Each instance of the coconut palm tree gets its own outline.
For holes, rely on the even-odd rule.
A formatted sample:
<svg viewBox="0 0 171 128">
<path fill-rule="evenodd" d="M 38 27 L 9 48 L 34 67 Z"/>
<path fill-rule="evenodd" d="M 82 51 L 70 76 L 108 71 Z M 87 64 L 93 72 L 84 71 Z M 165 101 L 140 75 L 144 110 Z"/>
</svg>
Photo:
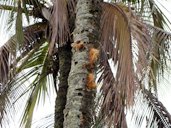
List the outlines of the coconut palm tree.
<svg viewBox="0 0 171 128">
<path fill-rule="evenodd" d="M 102 127 L 129 128 L 126 117 L 128 110 L 131 110 L 132 121 L 136 127 L 140 127 L 144 124 L 148 127 L 171 127 L 171 117 L 167 110 L 159 100 L 157 96 L 158 90 L 158 81 L 168 66 L 168 61 L 170 58 L 169 50 L 171 33 L 167 32 L 164 28 L 169 28 L 169 22 L 154 0 L 117 0 L 110 2 L 104 2 L 101 0 L 54 0 L 50 2 L 46 0 L 20 0 L 16 1 L 10 0 L 0 0 L 1 17 L 5 13 L 10 11 L 9 24 L 9 28 L 15 33 L 0 49 L 0 121 L 3 128 L 5 120 L 10 117 L 11 107 L 18 102 L 23 102 L 25 105 L 21 126 L 26 127 L 31 127 L 34 108 L 41 100 L 45 101 L 51 89 L 56 91 L 57 95 L 56 99 L 53 125 L 45 124 L 44 127 L 67 128 L 92 127 L 96 128 Z M 23 25 L 26 21 L 30 23 L 24 27 Z M 145 113 L 136 112 L 141 110 Z M 35 21 L 31 22 L 32 18 Z"/>
</svg>

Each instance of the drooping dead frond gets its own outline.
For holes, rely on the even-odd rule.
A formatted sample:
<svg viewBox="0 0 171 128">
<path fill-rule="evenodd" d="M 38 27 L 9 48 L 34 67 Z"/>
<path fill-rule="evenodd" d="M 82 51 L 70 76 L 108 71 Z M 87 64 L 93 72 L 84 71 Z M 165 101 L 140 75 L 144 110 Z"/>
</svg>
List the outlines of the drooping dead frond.
<svg viewBox="0 0 171 128">
<path fill-rule="evenodd" d="M 98 118 L 95 123 L 95 128 L 99 126 L 100 127 L 104 127 L 107 121 L 108 126 L 115 124 L 114 126 L 118 127 L 118 128 L 122 127 L 127 128 L 126 120 L 126 116 L 124 112 L 125 108 L 125 103 L 119 100 L 122 100 L 117 97 L 120 95 L 118 91 L 114 89 L 113 88 L 114 83 L 116 82 L 112 70 L 113 70 L 110 66 L 111 61 L 109 62 L 106 54 L 103 49 L 101 49 L 100 68 L 100 77 L 98 81 L 99 83 L 103 82 L 102 86 L 103 85 L 101 89 L 102 91 L 102 96 L 100 96 L 100 98 L 98 102 L 100 104 L 101 110 L 98 114 Z M 103 126 L 100 126 L 101 125 Z"/>
<path fill-rule="evenodd" d="M 13 36 L 10 41 L 8 41 L 5 45 L 0 48 L 0 61 L 1 59 L 0 64 L 0 82 L 2 85 L 3 87 L 4 85 L 8 80 L 10 76 L 10 65 L 11 65 L 15 63 L 16 53 L 16 43 L 15 45 L 14 41 L 15 43 L 14 38 Z M 11 55 L 12 53 L 12 57 Z"/>
<path fill-rule="evenodd" d="M 153 40 L 151 41 L 153 42 L 152 47 L 151 55 L 150 70 L 149 75 L 150 81 L 149 81 L 150 86 L 154 88 L 157 93 L 157 80 L 161 78 L 159 77 L 163 77 L 165 69 L 169 67 L 168 64 L 168 60 L 170 60 L 171 59 L 170 50 L 171 33 L 167 32 L 164 30 L 160 28 L 150 25 L 147 24 L 148 27 Z"/>
<path fill-rule="evenodd" d="M 102 92 L 104 96 L 104 100 L 102 106 L 102 110 L 104 110 L 103 114 L 107 114 L 103 117 L 109 122 L 114 124 L 115 126 L 120 127 L 124 126 L 124 125 L 121 120 L 125 118 L 124 115 L 124 110 L 125 106 L 129 106 L 133 104 L 133 98 L 136 87 L 133 65 L 132 46 L 131 31 L 130 24 L 129 20 L 126 14 L 123 10 L 122 8 L 115 4 L 111 4 L 103 3 L 102 6 L 103 10 L 101 22 L 102 30 L 101 40 L 102 52 L 104 49 L 105 59 L 101 58 L 101 59 L 107 61 L 102 65 L 104 66 L 103 81 Z M 111 58 L 114 64 L 115 68 L 111 69 L 110 68 L 107 60 Z M 116 70 L 116 74 L 113 74 L 111 70 Z M 110 72 L 106 72 L 108 67 Z"/>
<path fill-rule="evenodd" d="M 110 57 L 114 62 L 114 64 L 117 64 L 117 73 L 115 77 L 116 79 L 114 88 L 118 90 L 124 99 L 125 96 L 126 100 L 126 104 L 130 106 L 133 102 L 133 98 L 135 86 L 134 80 L 133 67 L 132 45 L 131 34 L 131 30 L 129 20 L 127 16 L 123 10 L 118 5 L 114 4 L 110 4 L 104 3 L 103 5 L 102 3 L 103 11 L 101 23 L 102 27 L 101 44 L 106 53 L 108 53 Z"/>
<path fill-rule="evenodd" d="M 76 4 L 78 0 L 67 0 L 67 5 L 69 13 L 71 10 L 71 12 L 75 11 L 76 5 Z"/>
<path fill-rule="evenodd" d="M 146 90 L 145 91 L 145 96 L 149 101 L 149 105 L 152 109 L 152 110 L 154 113 L 154 115 L 152 119 L 148 119 L 147 123 L 148 125 L 148 126 L 152 127 L 153 125 L 153 123 L 157 122 L 156 123 L 158 127 L 159 128 L 163 128 L 161 127 L 165 128 L 163 127 L 167 128 L 171 127 L 171 116 L 167 110 L 163 105 L 158 99 L 157 97 L 156 97 L 150 92 Z"/>
<path fill-rule="evenodd" d="M 132 59 L 133 61 L 132 50 L 131 30 L 130 26 L 129 21 L 124 11 L 118 6 L 113 4 L 109 4 L 105 3 L 106 4 L 102 4 L 102 5 L 104 12 L 102 16 L 102 27 L 101 44 L 106 53 L 108 53 L 110 58 L 114 61 L 114 64 L 117 64 L 117 73 L 115 77 L 116 79 L 114 84 L 113 89 L 118 89 L 122 96 L 122 98 L 127 97 L 126 102 L 127 105 L 131 105 L 133 101 L 133 96 L 135 87 L 134 86 L 134 81 L 133 64 Z"/>
<path fill-rule="evenodd" d="M 170 128 L 171 124 L 171 116 L 168 112 L 167 110 L 163 105 L 158 99 L 155 95 L 153 95 L 150 91 L 146 90 L 142 91 L 142 90 L 138 92 L 135 99 L 135 106 L 130 110 L 134 112 L 132 114 L 131 112 L 132 118 L 129 118 L 129 126 L 141 127 L 145 125 L 148 128 Z"/>
<path fill-rule="evenodd" d="M 103 81 L 102 94 L 104 99 L 102 105 L 103 113 L 108 113 L 104 116 L 106 116 L 107 121 L 111 120 L 114 126 L 122 127 L 121 122 L 118 121 L 122 118 L 126 118 L 122 115 L 124 115 L 125 106 L 131 106 L 133 103 L 134 94 L 136 89 L 140 87 L 139 81 L 143 81 L 148 72 L 149 61 L 148 58 L 152 48 L 152 37 L 148 28 L 142 21 L 142 20 L 133 13 L 130 8 L 122 4 L 112 4 L 102 3 L 103 12 L 101 25 L 102 27 L 101 43 L 103 54 L 106 54 L 100 57 L 102 58 L 100 59 L 105 60 L 105 63 L 101 63 L 104 72 L 100 80 Z M 113 63 L 111 67 L 107 62 L 110 58 Z M 113 69 L 113 74 L 112 72 Z"/>
<path fill-rule="evenodd" d="M 170 34 L 163 29 L 170 30 L 170 24 L 171 24 L 169 20 L 165 14 L 162 8 L 162 10 L 161 10 L 157 3 L 159 3 L 159 1 L 149 0 L 141 0 L 138 2 L 134 3 L 130 5 L 130 8 L 134 8 L 134 10 L 133 10 L 135 14 L 140 16 L 142 21 L 146 23 L 145 25 L 147 29 L 151 38 L 151 47 L 148 53 L 150 57 L 149 60 L 149 70 L 147 74 L 149 75 L 149 87 L 157 92 L 157 81 L 164 73 L 164 69 L 168 67 L 167 62 L 168 56 L 170 59 L 169 48 Z M 125 3 L 127 2 L 125 1 L 124 1 Z"/>
<path fill-rule="evenodd" d="M 51 31 L 52 29 L 51 42 L 49 48 L 49 53 L 51 54 L 53 50 L 53 46 L 54 47 L 56 42 L 58 42 L 59 47 L 60 46 L 64 45 L 69 38 L 70 35 L 68 20 L 67 2 L 68 1 L 60 0 L 54 0 L 53 3 L 53 9 L 52 14 L 50 19 Z"/>
<path fill-rule="evenodd" d="M 155 90 L 156 93 L 157 91 L 157 78 L 161 77 L 160 76 L 160 75 L 162 76 L 164 69 L 165 65 L 166 67 L 166 62 L 165 55 L 167 51 L 164 50 L 167 50 L 163 47 L 164 45 L 166 40 L 163 34 L 162 37 L 157 31 L 153 31 L 151 34 L 152 38 L 152 43 L 153 41 L 152 48 L 152 53 L 151 51 L 152 56 L 150 64 L 149 81 L 149 87 Z M 149 0 L 148 2 L 150 13 L 152 17 L 151 19 L 152 23 L 151 24 L 155 27 L 157 27 L 161 29 L 164 29 L 164 26 L 166 26 L 168 27 L 166 22 L 167 22 L 168 19 L 167 19 L 158 6 L 157 6 L 155 1 L 153 0 Z"/>
</svg>

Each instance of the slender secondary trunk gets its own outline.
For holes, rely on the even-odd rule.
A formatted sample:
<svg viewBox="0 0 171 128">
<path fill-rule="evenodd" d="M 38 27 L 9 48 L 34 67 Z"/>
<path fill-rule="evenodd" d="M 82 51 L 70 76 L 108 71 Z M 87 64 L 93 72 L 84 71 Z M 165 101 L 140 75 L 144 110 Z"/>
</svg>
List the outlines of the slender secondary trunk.
<svg viewBox="0 0 171 128">
<path fill-rule="evenodd" d="M 97 0 L 78 0 L 76 8 L 76 16 L 75 27 L 76 27 L 73 33 L 75 46 L 76 45 L 81 45 L 83 46 L 77 48 L 73 47 L 72 51 L 73 55 L 72 57 L 71 68 L 68 79 L 68 84 L 69 86 L 67 96 L 67 102 L 65 107 L 64 116 L 64 128 L 80 128 L 86 127 L 84 128 L 89 128 L 91 127 L 93 122 L 94 106 L 94 101 L 96 90 L 94 89 L 87 89 L 87 77 L 90 72 L 91 71 L 87 69 L 85 65 L 89 63 L 89 55 L 90 47 L 98 48 L 98 43 L 100 14 L 99 1 Z M 93 72 L 94 74 L 94 69 Z"/>
<path fill-rule="evenodd" d="M 71 47 L 69 46 L 66 46 L 59 48 L 59 53 L 58 51 L 59 59 L 59 81 L 57 94 L 55 110 L 55 121 L 54 125 L 56 125 L 53 127 L 58 128 L 63 128 L 63 124 L 64 118 L 63 110 L 65 109 L 66 99 L 67 92 L 68 86 L 68 81 L 67 81 L 71 65 Z"/>
</svg>

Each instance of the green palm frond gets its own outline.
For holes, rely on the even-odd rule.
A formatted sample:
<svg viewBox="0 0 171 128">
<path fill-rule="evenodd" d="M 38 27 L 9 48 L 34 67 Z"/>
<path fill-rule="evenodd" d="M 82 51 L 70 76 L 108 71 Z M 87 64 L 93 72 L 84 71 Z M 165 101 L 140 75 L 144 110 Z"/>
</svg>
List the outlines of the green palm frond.
<svg viewBox="0 0 171 128">
<path fill-rule="evenodd" d="M 19 78 L 20 84 L 21 82 L 21 79 L 23 83 L 27 81 L 29 79 L 33 79 L 35 80 L 31 80 L 30 85 L 29 83 L 28 88 L 22 89 L 24 90 L 19 92 L 17 100 L 18 99 L 20 99 L 20 97 L 24 96 L 28 91 L 30 94 L 28 100 L 25 107 L 25 110 L 22 121 L 21 126 L 31 127 L 33 112 L 34 109 L 37 103 L 38 106 L 40 101 L 44 101 L 47 99 L 45 98 L 48 94 L 48 79 L 52 79 L 53 81 L 53 76 L 49 74 L 53 74 L 56 70 L 55 67 L 56 67 L 58 62 L 56 62 L 56 59 L 52 58 L 49 58 L 48 53 L 48 43 L 44 43 L 39 49 L 39 50 L 35 52 L 32 55 L 23 66 L 24 67 L 20 67 L 20 71 L 28 69 L 29 71 L 31 67 L 32 68 L 34 69 L 31 69 L 31 74 L 27 75 L 27 74 L 22 78 L 22 76 L 13 80 L 16 84 L 17 85 L 13 85 L 14 87 L 19 84 L 16 82 Z M 22 84 L 21 83 L 19 86 L 18 88 L 21 88 Z M 57 63 L 52 62 L 54 61 Z M 51 84 L 53 84 L 52 82 Z M 53 90 L 55 90 L 54 88 Z M 58 69 L 57 70 L 58 72 Z M 22 92 L 24 93 L 21 93 Z"/>
<path fill-rule="evenodd" d="M 43 48 L 43 49 L 36 53 L 32 57 L 29 61 L 30 61 L 26 67 L 31 67 L 29 66 L 33 67 L 31 66 L 37 65 L 39 66 L 38 69 L 38 73 L 36 77 L 30 86 L 32 86 L 31 94 L 30 95 L 25 109 L 25 113 L 24 114 L 22 123 L 26 125 L 25 126 L 29 128 L 30 126 L 31 128 L 31 124 L 33 113 L 34 108 L 36 104 L 36 101 L 39 102 L 39 99 L 42 93 L 42 92 L 45 93 L 47 90 L 46 84 L 47 82 L 47 67 L 48 63 L 47 65 L 48 60 L 47 62 L 48 56 L 48 46 L 47 44 L 41 48 Z M 36 62 L 40 63 L 41 62 L 40 66 L 38 65 L 40 64 L 35 64 Z M 45 95 L 45 94 L 43 94 L 43 98 Z M 37 61 L 38 60 L 40 61 Z"/>
<path fill-rule="evenodd" d="M 9 69 L 15 67 L 21 58 L 23 57 L 31 50 L 36 46 L 39 45 L 39 38 L 43 38 L 42 37 L 45 32 L 46 26 L 44 23 L 37 23 L 35 24 L 25 28 L 24 33 L 24 41 L 21 48 L 19 48 L 19 44 L 17 39 L 17 35 L 12 36 L 0 49 L 0 60 L 1 58 L 0 67 L 0 73 L 2 77 L 0 82 L 3 84 L 9 79 L 12 74 L 11 75 Z M 19 53 L 20 51 L 20 56 L 16 55 L 18 51 Z M 4 60 L 6 61 L 1 61 Z M 33 31 L 35 32 L 32 32 Z"/>
<path fill-rule="evenodd" d="M 23 83 L 28 80 L 24 78 L 27 77 L 24 75 L 19 78 L 17 78 L 19 73 L 24 69 L 26 69 L 25 65 L 36 50 L 37 49 L 39 48 L 43 40 L 41 40 L 45 32 L 46 26 L 44 23 L 36 23 L 36 24 L 26 27 L 24 31 L 24 38 L 23 47 L 21 48 L 17 47 L 18 43 L 16 35 L 12 36 L 0 49 L 0 60 L 1 58 L 0 65 L 0 74 L 1 92 L 0 97 L 2 102 L 1 103 L 1 115 L 2 119 L 5 112 L 6 106 L 5 104 L 10 104 L 9 100 L 9 96 L 13 87 L 19 83 Z M 33 71 L 27 74 L 29 77 L 31 77 L 35 75 L 35 71 Z"/>
<path fill-rule="evenodd" d="M 0 126 L 2 127 L 3 126 L 2 122 L 4 121 L 5 123 L 4 119 L 5 120 L 4 118 L 7 118 L 7 120 L 9 119 L 6 117 L 10 117 L 11 116 L 10 113 L 6 112 L 8 111 L 3 109 L 6 108 L 11 108 L 10 111 L 12 109 L 11 106 L 11 105 L 12 104 L 7 104 L 8 101 L 10 103 L 8 93 L 10 93 L 6 91 L 6 93 L 1 93 L 0 96 Z M 0 84 L 1 89 L 2 89 L 2 85 Z"/>
<path fill-rule="evenodd" d="M 22 44 L 24 39 L 24 35 L 22 25 L 23 27 L 22 22 L 23 22 L 22 15 L 21 1 L 20 0 L 17 2 L 18 6 L 17 12 L 16 25 L 16 31 L 17 39 L 20 45 L 21 44 Z"/>
<path fill-rule="evenodd" d="M 45 101 L 48 94 L 50 93 L 48 88 L 50 88 L 50 86 L 55 87 L 51 85 L 54 83 L 49 83 L 49 80 L 50 78 L 53 82 L 53 76 L 49 74 L 51 74 L 53 73 L 54 63 L 52 62 L 53 60 L 52 58 L 51 61 L 48 55 L 48 43 L 45 42 L 37 51 L 32 54 L 27 54 L 26 59 L 29 55 L 29 59 L 27 59 L 27 63 L 23 64 L 20 68 L 20 73 L 16 75 L 13 79 L 8 85 L 12 86 L 11 87 L 9 91 L 8 95 L 12 95 L 11 101 L 16 104 L 18 100 L 22 98 L 23 96 L 28 95 L 28 100 L 24 99 L 26 100 L 22 103 L 24 104 L 25 101 L 27 101 L 23 115 L 21 126 L 23 126 L 30 127 L 31 125 L 33 113 L 35 106 L 39 105 L 40 100 L 41 101 Z M 24 84 L 27 83 L 27 86 Z M 7 104 L 8 104 L 7 100 L 6 103 Z"/>
</svg>

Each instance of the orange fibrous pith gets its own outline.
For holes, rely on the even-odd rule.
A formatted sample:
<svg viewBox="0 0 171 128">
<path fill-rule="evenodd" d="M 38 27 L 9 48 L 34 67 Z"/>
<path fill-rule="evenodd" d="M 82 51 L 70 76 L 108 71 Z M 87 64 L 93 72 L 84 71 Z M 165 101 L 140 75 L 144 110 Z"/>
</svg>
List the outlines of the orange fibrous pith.
<svg viewBox="0 0 171 128">
<path fill-rule="evenodd" d="M 73 43 L 72 42 L 71 47 L 72 47 L 77 51 L 79 51 L 85 48 L 84 42 L 82 41 L 78 41 Z"/>
<path fill-rule="evenodd" d="M 89 53 L 89 62 L 90 68 L 93 68 L 95 64 L 98 59 L 99 55 L 99 50 L 95 48 L 90 48 Z"/>
<path fill-rule="evenodd" d="M 89 73 L 87 77 L 87 88 L 93 90 L 91 89 L 95 89 L 96 88 L 95 77 L 93 73 Z"/>
</svg>

